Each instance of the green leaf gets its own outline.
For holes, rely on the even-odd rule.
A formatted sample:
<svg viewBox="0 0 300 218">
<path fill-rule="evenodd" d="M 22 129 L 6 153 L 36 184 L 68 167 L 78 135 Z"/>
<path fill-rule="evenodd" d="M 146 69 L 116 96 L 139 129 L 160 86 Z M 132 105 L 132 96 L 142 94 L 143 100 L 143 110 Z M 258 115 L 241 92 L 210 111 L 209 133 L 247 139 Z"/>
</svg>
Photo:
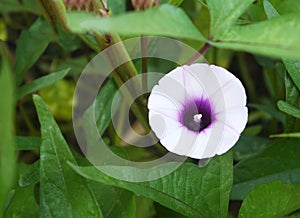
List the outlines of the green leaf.
<svg viewBox="0 0 300 218">
<path fill-rule="evenodd" d="M 103 216 L 103 217 L 108 218 L 116 218 L 114 217 L 122 218 L 126 218 L 135 217 L 136 204 L 135 203 L 135 197 L 132 192 L 112 186 L 101 183 L 90 181 L 89 183 L 94 194 L 102 210 Z"/>
<path fill-rule="evenodd" d="M 26 187 L 35 184 L 39 181 L 39 174 L 40 162 L 39 160 L 34 163 L 35 164 L 28 165 L 28 166 L 26 170 L 23 171 L 25 172 L 20 173 L 19 184 L 20 187 Z"/>
<path fill-rule="evenodd" d="M 38 137 L 30 137 L 16 136 L 15 139 L 16 150 L 38 150 L 40 149 L 41 139 Z"/>
<path fill-rule="evenodd" d="M 35 94 L 33 98 L 37 110 L 39 119 L 41 126 L 41 140 L 42 142 L 40 150 L 40 214 L 46 216 L 73 217 L 84 217 L 88 216 L 97 217 L 102 217 L 100 209 L 94 198 L 91 194 L 90 190 L 84 179 L 80 177 L 67 165 L 67 161 L 76 164 L 76 162 L 57 124 L 43 100 Z"/>
<path fill-rule="evenodd" d="M 197 29 L 182 9 L 168 4 L 164 4 L 159 7 L 140 12 L 132 12 L 108 18 L 103 18 L 91 14 L 83 13 L 67 13 L 68 23 L 71 30 L 78 33 L 84 33 L 91 30 L 95 31 L 114 32 L 126 35 L 157 35 L 174 37 L 192 39 L 203 41 L 205 40 L 201 33 Z"/>
<path fill-rule="evenodd" d="M 286 102 L 293 106 L 297 108 L 300 108 L 300 104 L 299 100 L 300 94 L 295 84 L 288 73 L 285 73 L 285 98 Z M 292 116 L 286 115 L 286 120 L 285 131 L 287 132 L 298 131 L 300 128 L 300 120 Z"/>
<path fill-rule="evenodd" d="M 268 20 L 252 24 L 239 26 L 234 26 L 228 30 L 228 32 L 221 38 L 219 38 L 220 42 L 211 42 L 209 43 L 217 47 L 238 50 L 260 54 L 274 57 L 278 57 L 296 59 L 300 59 L 300 14 L 299 13 L 295 14 L 290 14 L 272 18 Z"/>
<path fill-rule="evenodd" d="M 230 189 L 232 184 L 232 153 L 228 152 L 227 154 L 213 158 L 205 167 L 201 167 L 188 163 L 184 163 L 176 170 L 170 174 L 156 180 L 145 182 L 130 182 L 109 177 L 94 167 L 80 167 L 70 164 L 75 171 L 86 178 L 132 191 L 139 195 L 141 195 L 153 200 L 169 208 L 187 216 L 196 217 L 226 217 L 227 213 Z M 145 173 L 145 171 L 139 168 L 129 167 L 111 166 L 112 169 L 129 176 L 133 174 L 139 175 Z M 148 174 L 153 174 L 162 173 L 170 167 L 173 167 L 173 163 L 169 163 L 152 168 L 146 170 Z"/>
<path fill-rule="evenodd" d="M 25 96 L 26 95 L 39 90 L 43 88 L 47 87 L 55 83 L 65 77 L 70 70 L 70 68 L 58 72 L 52 73 L 48 75 L 41 77 L 28 84 L 26 84 L 20 87 L 17 91 L 17 99 L 19 99 Z"/>
<path fill-rule="evenodd" d="M 232 189 L 231 198 L 233 200 L 241 200 L 245 198 L 252 189 L 256 186 L 260 184 L 269 182 L 275 180 L 281 180 L 287 183 L 300 183 L 300 167 L 299 163 L 300 155 L 300 139 L 284 139 L 275 142 L 265 150 L 261 153 L 255 156 L 245 160 L 240 161 L 239 163 L 234 166 L 234 181 Z"/>
<path fill-rule="evenodd" d="M 300 79 L 300 62 L 298 61 L 289 60 L 283 59 L 283 62 L 287 70 L 289 75 L 285 74 L 285 80 L 286 102 L 291 105 L 297 107 L 295 108 L 299 108 L 299 101 Z M 289 132 L 292 131 L 298 130 L 300 126 L 300 121 L 291 116 L 286 115 L 286 120 L 285 131 Z M 279 16 L 279 14 L 277 11 L 269 1 L 265 0 L 264 1 L 264 8 L 268 18 L 273 18 L 271 17 Z"/>
<path fill-rule="evenodd" d="M 287 113 L 287 114 L 297 118 L 300 119 L 300 109 L 296 108 L 288 103 L 284 101 L 280 100 L 281 101 L 278 101 L 277 105 L 279 109 L 283 112 Z"/>
<path fill-rule="evenodd" d="M 274 181 L 269 183 L 260 185 L 255 188 L 246 198 L 243 202 L 239 212 L 239 218 L 265 217 L 282 217 L 300 209 L 300 185 L 284 184 L 280 181 Z"/>
<path fill-rule="evenodd" d="M 102 135 L 105 131 L 107 127 L 111 120 L 112 112 L 112 108 L 111 110 L 113 100 L 115 95 L 118 90 L 118 88 L 115 83 L 111 78 L 103 87 L 100 91 L 97 97 L 94 105 L 95 109 L 95 114 L 96 122 L 100 135 Z M 116 106 L 120 103 L 121 98 L 120 100 L 121 95 L 115 102 Z"/>
<path fill-rule="evenodd" d="M 289 74 L 296 86 L 297 86 L 298 90 L 300 90 L 300 61 L 287 60 L 283 60 L 284 63 Z"/>
<path fill-rule="evenodd" d="M 16 62 L 15 66 L 16 80 L 17 84 L 20 84 L 23 80 L 27 72 L 34 63 L 35 63 L 45 50 L 49 43 L 56 37 L 51 27 L 45 19 L 39 18 L 34 23 L 29 30 L 23 30 L 17 43 L 16 52 Z"/>
<path fill-rule="evenodd" d="M 3 213 L 3 207 L 4 203 L 13 184 L 15 173 L 15 151 L 13 135 L 14 109 L 13 83 L 10 66 L 8 58 L 9 56 L 5 46 L 0 42 L 1 65 L 0 66 L 0 97 L 1 101 L 0 110 L 0 131 L 1 135 L 0 140 L 0 187 L 0 217 Z"/>
<path fill-rule="evenodd" d="M 210 32 L 213 37 L 215 40 L 222 39 L 222 38 L 235 23 L 238 18 L 242 15 L 251 4 L 254 0 L 234 0 L 236 1 L 228 0 L 206 0 L 207 4 L 210 14 L 211 23 L 210 28 Z"/>
<path fill-rule="evenodd" d="M 292 79 L 300 91 L 300 61 L 290 60 L 283 60 L 284 63 Z M 280 16 L 276 9 L 275 9 L 269 1 L 265 0 L 264 1 L 264 8 L 268 18 L 270 18 L 269 19 L 273 17 Z"/>
<path fill-rule="evenodd" d="M 38 205 L 35 198 L 36 191 L 34 185 L 28 186 L 24 188 L 20 187 L 16 182 L 14 189 L 14 195 L 4 216 L 4 218 L 18 217 L 27 218 L 31 218 L 38 217 Z M 19 174 L 21 174 L 25 171 L 28 169 L 26 168 L 31 166 L 19 163 L 18 166 L 18 170 Z"/>
</svg>

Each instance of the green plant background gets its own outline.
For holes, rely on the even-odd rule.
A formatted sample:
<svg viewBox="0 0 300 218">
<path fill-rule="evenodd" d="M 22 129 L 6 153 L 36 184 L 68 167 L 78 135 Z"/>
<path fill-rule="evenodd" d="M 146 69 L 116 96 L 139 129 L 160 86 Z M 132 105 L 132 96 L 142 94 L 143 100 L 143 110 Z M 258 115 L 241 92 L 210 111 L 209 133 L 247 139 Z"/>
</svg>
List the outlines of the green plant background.
<svg viewBox="0 0 300 218">
<path fill-rule="evenodd" d="M 299 0 L 163 0 L 159 6 L 143 11 L 134 11 L 129 0 L 106 0 L 109 12 L 105 18 L 86 10 L 71 10 L 61 1 L 0 0 L 0 164 L 0 214 L 4 217 L 146 217 L 300 217 L 300 110 L 299 106 L 300 74 L 300 6 Z M 87 63 L 101 50 L 109 45 L 107 34 L 117 35 L 121 40 L 136 36 L 156 35 L 176 38 L 198 50 L 205 44 L 211 46 L 204 56 L 209 63 L 225 67 L 235 74 L 245 86 L 248 98 L 249 117 L 247 126 L 236 145 L 226 154 L 212 158 L 206 165 L 199 167 L 191 158 L 171 174 L 157 180 L 146 182 L 128 182 L 109 177 L 90 165 L 81 153 L 74 136 L 72 124 L 72 99 L 76 82 Z M 111 101 L 123 78 L 118 74 L 111 77 L 100 89 L 95 106 L 98 130 L 115 153 L 132 160 L 141 161 L 156 159 L 162 150 L 148 150 L 125 145 L 115 132 L 111 123 Z M 174 68 L 174 64 L 149 58 L 147 68 L 165 73 Z M 136 60 L 125 68 L 125 75 L 132 75 L 131 69 L 136 69 L 136 73 L 141 73 L 143 60 Z M 138 111 L 133 108 L 132 121 L 141 129 Z M 133 174 L 135 169 L 124 167 L 124 173 Z M 46 10 L 41 7 L 45 2 L 53 2 Z M 92 4 L 97 5 L 101 1 L 94 0 Z"/>
</svg>

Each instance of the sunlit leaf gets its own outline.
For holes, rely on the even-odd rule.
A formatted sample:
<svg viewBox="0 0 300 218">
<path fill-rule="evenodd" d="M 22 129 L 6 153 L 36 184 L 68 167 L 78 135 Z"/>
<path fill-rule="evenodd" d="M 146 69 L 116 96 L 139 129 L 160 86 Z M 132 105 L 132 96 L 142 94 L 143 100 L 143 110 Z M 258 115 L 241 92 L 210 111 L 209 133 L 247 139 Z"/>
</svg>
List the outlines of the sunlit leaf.
<svg viewBox="0 0 300 218">
<path fill-rule="evenodd" d="M 182 9 L 166 4 L 164 4 L 159 7 L 141 12 L 132 12 L 108 18 L 103 18 L 91 14 L 83 13 L 68 13 L 67 15 L 69 28 L 75 32 L 82 33 L 89 31 L 97 31 L 114 32 L 126 35 L 157 35 L 191 39 L 206 41 L 202 35 L 193 24 Z M 129 24 L 135 24 L 133 25 L 127 25 Z"/>
<path fill-rule="evenodd" d="M 211 42 L 211 44 L 218 47 L 244 51 L 259 54 L 275 57 L 289 58 L 298 59 L 300 58 L 300 13 L 296 14 L 289 14 L 278 17 L 275 17 L 268 20 L 251 24 L 245 25 L 234 26 L 230 28 L 226 34 L 219 38 L 220 42 Z"/>
<path fill-rule="evenodd" d="M 228 0 L 206 0 L 207 4 L 210 14 L 211 23 L 210 28 L 210 32 L 214 39 L 218 40 L 219 39 L 220 39 L 227 33 L 231 26 L 233 26 L 238 18 L 241 16 L 254 0 L 234 0 L 236 1 Z"/>
</svg>

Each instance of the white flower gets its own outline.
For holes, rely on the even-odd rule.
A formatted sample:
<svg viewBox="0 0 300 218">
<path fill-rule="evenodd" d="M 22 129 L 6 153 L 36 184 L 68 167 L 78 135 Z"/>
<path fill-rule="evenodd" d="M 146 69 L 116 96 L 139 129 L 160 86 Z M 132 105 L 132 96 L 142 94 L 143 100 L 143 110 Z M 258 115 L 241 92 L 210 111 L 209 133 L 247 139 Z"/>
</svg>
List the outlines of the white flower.
<svg viewBox="0 0 300 218">
<path fill-rule="evenodd" d="M 152 129 L 164 147 L 168 150 L 177 154 L 199 159 L 208 158 L 225 153 L 236 143 L 247 122 L 248 112 L 246 105 L 246 96 L 244 87 L 238 79 L 224 68 L 212 65 L 204 64 L 194 64 L 178 67 L 159 80 L 158 85 L 154 86 L 148 101 L 149 115 L 149 122 Z"/>
</svg>

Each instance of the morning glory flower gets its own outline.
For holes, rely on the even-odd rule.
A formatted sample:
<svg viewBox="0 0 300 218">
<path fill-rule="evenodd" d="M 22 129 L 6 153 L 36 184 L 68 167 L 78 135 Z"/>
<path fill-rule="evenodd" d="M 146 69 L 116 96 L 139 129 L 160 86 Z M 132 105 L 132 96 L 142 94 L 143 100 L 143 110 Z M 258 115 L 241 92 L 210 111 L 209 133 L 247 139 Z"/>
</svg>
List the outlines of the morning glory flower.
<svg viewBox="0 0 300 218">
<path fill-rule="evenodd" d="M 159 80 L 158 85 L 155 85 L 150 94 L 148 102 L 149 116 L 149 121 L 151 128 L 165 148 L 174 153 L 198 159 L 208 158 L 225 153 L 236 143 L 247 122 L 248 112 L 246 105 L 246 95 L 245 90 L 239 79 L 224 68 L 212 65 L 195 63 L 197 64 L 187 65 L 176 68 Z"/>
</svg>

